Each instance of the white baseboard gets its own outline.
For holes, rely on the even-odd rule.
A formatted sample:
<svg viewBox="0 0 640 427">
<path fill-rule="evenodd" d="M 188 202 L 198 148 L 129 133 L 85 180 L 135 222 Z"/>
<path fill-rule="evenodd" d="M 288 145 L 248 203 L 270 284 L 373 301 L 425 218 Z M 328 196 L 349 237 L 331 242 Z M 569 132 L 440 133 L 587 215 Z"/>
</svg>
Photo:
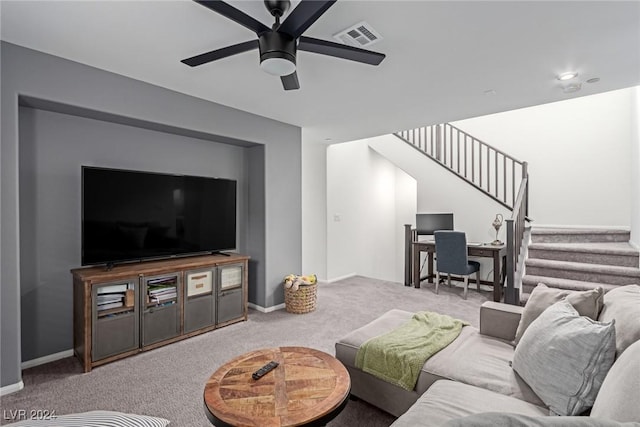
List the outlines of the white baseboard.
<svg viewBox="0 0 640 427">
<path fill-rule="evenodd" d="M 267 313 L 282 309 L 286 307 L 284 303 L 275 306 L 267 307 L 266 308 L 252 303 L 248 303 L 248 307 L 254 309 L 263 313 Z"/>
<path fill-rule="evenodd" d="M 45 356 L 27 361 L 21 363 L 21 368 L 26 369 L 44 364 L 65 358 L 70 357 L 74 355 L 73 349 L 68 350 Z"/>
<path fill-rule="evenodd" d="M 346 275 L 338 277 L 325 280 L 318 280 L 319 283 L 333 283 L 342 280 L 350 278 L 357 276 L 357 274 L 355 273 L 351 273 Z"/>
<path fill-rule="evenodd" d="M 2 396 L 16 392 L 21 390 L 24 388 L 24 384 L 22 380 L 21 381 L 15 384 L 7 385 L 9 386 L 0 387 L 0 396 Z"/>
</svg>

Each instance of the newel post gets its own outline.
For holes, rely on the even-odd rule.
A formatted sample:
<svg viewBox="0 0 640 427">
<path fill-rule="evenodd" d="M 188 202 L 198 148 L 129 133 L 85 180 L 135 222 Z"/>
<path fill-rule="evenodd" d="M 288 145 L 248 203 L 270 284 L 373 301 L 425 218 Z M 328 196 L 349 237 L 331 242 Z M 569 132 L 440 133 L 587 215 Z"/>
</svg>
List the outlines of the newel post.
<svg viewBox="0 0 640 427">
<path fill-rule="evenodd" d="M 528 217 L 529 213 L 528 209 L 529 205 L 528 200 L 529 191 L 528 172 L 528 163 L 523 161 L 522 166 L 522 177 L 523 179 L 527 178 L 527 183 L 525 188 L 525 192 L 523 200 L 524 205 L 524 217 Z"/>
<path fill-rule="evenodd" d="M 508 304 L 517 305 L 515 283 L 515 246 L 514 219 L 507 219 L 506 235 L 507 250 L 506 259 L 506 278 L 505 282 L 506 284 L 504 296 L 504 302 Z"/>
<path fill-rule="evenodd" d="M 412 286 L 411 274 L 412 276 L 412 245 L 413 237 L 414 233 L 412 229 L 412 224 L 404 224 L 405 231 L 404 236 L 405 236 L 404 243 L 404 258 L 405 256 L 404 265 L 404 286 Z"/>
</svg>

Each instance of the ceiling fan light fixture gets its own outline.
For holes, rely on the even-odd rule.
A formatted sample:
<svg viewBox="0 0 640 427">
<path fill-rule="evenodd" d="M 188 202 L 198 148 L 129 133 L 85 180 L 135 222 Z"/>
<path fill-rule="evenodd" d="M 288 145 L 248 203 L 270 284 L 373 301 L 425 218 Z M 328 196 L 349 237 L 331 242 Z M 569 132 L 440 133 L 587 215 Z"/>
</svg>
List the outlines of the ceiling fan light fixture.
<svg viewBox="0 0 640 427">
<path fill-rule="evenodd" d="M 261 35 L 259 38 L 260 66 L 264 71 L 272 75 L 279 76 L 286 76 L 296 72 L 296 43 L 291 37 L 285 34 L 276 32 L 270 32 Z"/>
<path fill-rule="evenodd" d="M 286 76 L 291 74 L 296 71 L 296 64 L 285 56 L 268 55 L 270 56 L 266 58 L 261 57 L 261 61 L 260 66 L 262 70 L 269 74 L 276 76 Z"/>
</svg>

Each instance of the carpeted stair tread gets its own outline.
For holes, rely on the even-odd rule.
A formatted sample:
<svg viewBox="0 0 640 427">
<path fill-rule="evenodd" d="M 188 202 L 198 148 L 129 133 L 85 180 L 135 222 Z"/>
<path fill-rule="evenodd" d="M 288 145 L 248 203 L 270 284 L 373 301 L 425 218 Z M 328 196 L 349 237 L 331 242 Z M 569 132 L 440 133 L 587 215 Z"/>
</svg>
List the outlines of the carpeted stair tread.
<svg viewBox="0 0 640 427">
<path fill-rule="evenodd" d="M 630 233 L 628 229 L 620 228 L 596 227 L 589 228 L 585 227 L 553 227 L 536 226 L 532 227 L 532 234 L 626 234 Z"/>
<path fill-rule="evenodd" d="M 556 278 L 541 276 L 525 275 L 522 280 L 523 287 L 531 288 L 532 289 L 540 283 L 547 285 L 547 287 L 582 291 L 594 289 L 601 286 L 605 292 L 618 287 L 621 285 L 616 285 L 604 283 L 590 282 L 580 281 L 568 279 Z"/>
<path fill-rule="evenodd" d="M 630 231 L 626 229 L 598 228 L 593 228 L 547 227 L 532 227 L 531 238 L 531 242 L 624 242 L 628 242 L 630 237 Z"/>
<path fill-rule="evenodd" d="M 537 249 L 552 250 L 568 252 L 595 253 L 604 254 L 627 255 L 633 255 L 638 256 L 639 251 L 632 246 L 627 242 L 588 242 L 568 243 L 564 242 L 554 243 L 537 242 L 529 244 L 529 249 Z"/>
<path fill-rule="evenodd" d="M 607 283 L 615 285 L 623 285 L 635 283 L 640 283 L 640 269 L 635 267 L 626 267 L 622 266 L 561 261 L 529 258 L 525 263 L 526 274 L 537 276 L 553 277 L 574 280 L 589 282 Z"/>
<path fill-rule="evenodd" d="M 640 268 L 633 267 L 617 266 L 610 265 L 560 261 L 542 259 L 530 258 L 526 260 L 526 268 L 535 267 L 553 269 L 559 269 L 571 271 L 577 271 L 597 273 L 602 273 L 623 276 L 627 276 L 635 278 L 640 278 Z"/>
<path fill-rule="evenodd" d="M 589 242 L 587 243 L 531 243 L 528 247 L 528 254 L 531 259 L 542 259 L 572 262 L 578 262 L 594 264 L 603 264 L 630 267 L 640 267 L 640 258 L 638 250 L 634 248 L 627 242 Z"/>
</svg>

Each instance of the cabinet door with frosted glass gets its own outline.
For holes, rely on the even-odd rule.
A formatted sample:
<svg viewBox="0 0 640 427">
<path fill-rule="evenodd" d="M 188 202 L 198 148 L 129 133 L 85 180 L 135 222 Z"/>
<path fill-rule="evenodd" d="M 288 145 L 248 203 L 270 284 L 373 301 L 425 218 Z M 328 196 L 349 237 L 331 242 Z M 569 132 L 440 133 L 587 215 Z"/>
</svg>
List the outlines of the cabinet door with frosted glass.
<svg viewBox="0 0 640 427">
<path fill-rule="evenodd" d="M 115 282 L 95 285 L 92 289 L 92 298 L 91 302 L 92 312 L 92 337 L 91 360 L 96 361 L 139 348 L 139 315 L 138 292 L 138 277 Z"/>
<path fill-rule="evenodd" d="M 235 320 L 246 319 L 245 288 L 244 283 L 245 267 L 245 263 L 233 263 L 235 264 L 221 265 L 217 267 L 217 319 L 216 323 L 219 324 Z"/>
<path fill-rule="evenodd" d="M 216 319 L 216 309 L 215 282 L 217 278 L 215 266 L 205 269 L 185 271 L 184 304 L 184 333 L 186 333 L 213 326 Z"/>
<path fill-rule="evenodd" d="M 142 347 L 166 340 L 178 336 L 181 332 L 181 324 L 180 319 L 181 311 L 180 306 L 181 300 L 181 292 L 182 272 L 176 272 L 151 277 L 143 276 L 141 280 L 142 284 L 141 288 L 142 292 L 141 302 L 142 310 Z"/>
</svg>

